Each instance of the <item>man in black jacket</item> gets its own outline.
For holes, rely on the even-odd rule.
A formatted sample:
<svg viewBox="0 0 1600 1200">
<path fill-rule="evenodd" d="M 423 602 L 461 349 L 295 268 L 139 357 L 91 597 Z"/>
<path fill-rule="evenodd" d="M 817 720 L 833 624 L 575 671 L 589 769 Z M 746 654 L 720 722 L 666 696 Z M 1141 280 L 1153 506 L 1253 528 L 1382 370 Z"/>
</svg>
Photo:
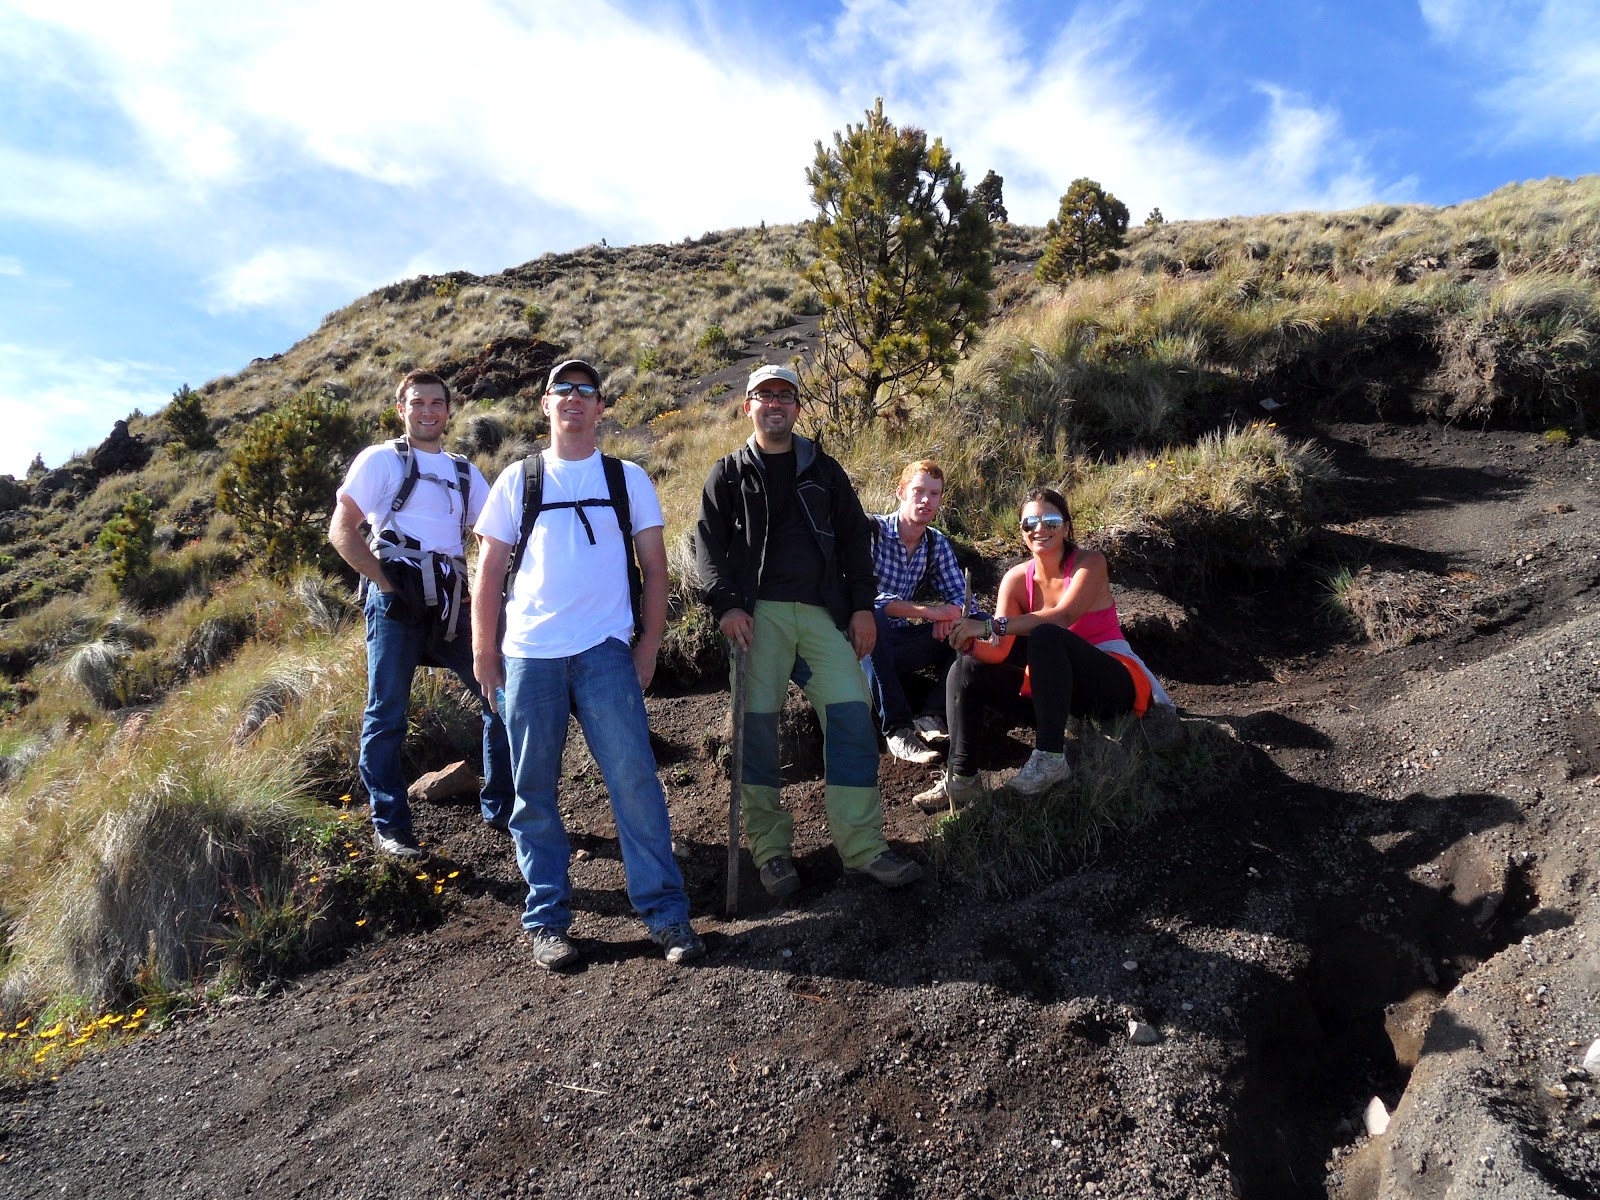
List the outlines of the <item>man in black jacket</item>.
<svg viewBox="0 0 1600 1200">
<path fill-rule="evenodd" d="M 887 887 L 901 887 L 921 877 L 920 866 L 888 849 L 883 830 L 875 720 L 859 660 L 873 649 L 875 580 L 867 518 L 844 469 L 811 440 L 793 433 L 800 401 L 797 374 L 785 366 L 759 367 L 748 379 L 745 408 L 754 432 L 744 447 L 716 463 L 705 484 L 697 527 L 697 564 L 705 600 L 729 641 L 746 649 L 747 692 L 741 794 L 748 841 L 765 889 L 774 896 L 789 896 L 801 886 L 792 857 L 792 816 L 781 807 L 779 717 L 790 677 L 803 688 L 823 727 L 826 770 L 825 800 L 831 835 L 846 868 L 863 872 Z"/>
</svg>

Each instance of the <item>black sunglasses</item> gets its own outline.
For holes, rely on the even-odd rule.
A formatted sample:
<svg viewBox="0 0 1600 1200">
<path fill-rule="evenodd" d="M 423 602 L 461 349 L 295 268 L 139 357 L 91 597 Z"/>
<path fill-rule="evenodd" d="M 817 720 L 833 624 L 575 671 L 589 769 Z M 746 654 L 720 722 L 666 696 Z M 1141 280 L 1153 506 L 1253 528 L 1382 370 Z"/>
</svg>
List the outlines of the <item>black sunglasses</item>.
<svg viewBox="0 0 1600 1200">
<path fill-rule="evenodd" d="M 594 397 L 599 394 L 599 389 L 596 385 L 588 383 L 576 383 L 568 381 L 562 381 L 550 385 L 547 390 L 551 394 L 561 397 L 569 396 L 575 389 L 580 396 L 586 398 Z"/>
</svg>

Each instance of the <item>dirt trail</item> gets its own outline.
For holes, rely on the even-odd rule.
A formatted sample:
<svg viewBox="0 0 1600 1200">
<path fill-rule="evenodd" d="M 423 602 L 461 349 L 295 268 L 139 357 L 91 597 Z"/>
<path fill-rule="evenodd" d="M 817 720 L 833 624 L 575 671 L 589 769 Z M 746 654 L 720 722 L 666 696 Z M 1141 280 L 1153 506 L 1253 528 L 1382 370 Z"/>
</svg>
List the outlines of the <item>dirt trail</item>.
<svg viewBox="0 0 1600 1200">
<path fill-rule="evenodd" d="M 569 746 L 568 780 L 584 970 L 556 979 L 531 968 L 515 930 L 522 890 L 508 847 L 463 808 L 425 808 L 420 832 L 463 871 L 459 900 L 438 928 L 366 948 L 268 998 L 225 1005 L 3 1100 L 0 1196 L 523 1196 L 1580 1196 L 1600 1188 L 1597 1082 L 1574 1068 L 1600 1030 L 1595 805 L 1600 796 L 1600 549 L 1594 445 L 1551 447 L 1531 435 L 1349 425 L 1325 434 L 1351 479 L 1320 553 L 1432 586 L 1442 636 L 1379 653 L 1353 644 L 1324 617 L 1315 581 L 1227 588 L 1190 620 L 1206 636 L 1141 647 L 1189 713 L 1231 729 L 1247 749 L 1246 778 L 1226 801 L 1190 806 L 1106 847 L 1094 861 L 1026 900 L 999 905 L 928 884 L 894 896 L 844 878 L 824 838 L 815 780 L 793 784 L 806 889 L 779 907 L 747 879 L 739 920 L 720 917 L 726 785 L 699 747 L 726 711 L 720 693 L 651 699 L 652 718 L 707 961 L 692 969 L 667 969 L 627 912 L 613 833 L 581 751 Z M 929 826 L 908 801 L 927 771 L 883 760 L 891 839 L 916 851 Z M 1360 1134 L 1361 1109 L 1376 1095 L 1396 1116 L 1383 1138 Z M 1128 1042 L 1129 1018 L 1160 1030 L 1155 1046 Z"/>
</svg>

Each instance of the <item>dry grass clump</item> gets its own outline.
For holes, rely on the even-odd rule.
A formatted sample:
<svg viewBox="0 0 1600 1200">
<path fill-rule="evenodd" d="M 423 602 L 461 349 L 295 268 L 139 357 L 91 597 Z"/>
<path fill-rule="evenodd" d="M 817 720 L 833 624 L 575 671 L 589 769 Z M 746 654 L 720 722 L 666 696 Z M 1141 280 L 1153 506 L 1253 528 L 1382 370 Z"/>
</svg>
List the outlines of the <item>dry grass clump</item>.
<svg viewBox="0 0 1600 1200">
<path fill-rule="evenodd" d="M 1268 424 L 1259 423 L 1206 435 L 1192 445 L 1170 447 L 1157 454 L 1133 456 L 1084 474 L 1067 494 L 1082 529 L 1094 531 L 1094 541 L 1120 568 L 1140 568 L 1165 581 L 1205 583 L 1223 569 L 1263 572 L 1281 571 L 1304 547 L 1317 525 L 1321 491 L 1336 475 L 1327 455 L 1309 442 L 1292 443 Z"/>
<path fill-rule="evenodd" d="M 1490 623 L 1515 586 L 1495 585 L 1468 573 L 1454 572 L 1444 575 L 1423 571 L 1384 571 L 1365 566 L 1358 570 L 1337 572 L 1328 583 L 1328 604 L 1349 618 L 1377 649 L 1384 650 L 1444 636 L 1465 626 L 1481 626 Z"/>
<path fill-rule="evenodd" d="M 198 683 L 121 727 L 101 720 L 75 732 L 57 730 L 0 792 L 0 926 L 8 932 L 0 963 L 0 1008 L 13 1012 L 53 995 L 74 995 L 103 1003 L 123 994 L 141 977 L 183 982 L 199 976 L 214 957 L 212 941 L 237 911 L 237 897 L 278 877 L 296 841 L 324 819 L 311 797 L 346 790 L 353 778 L 353 749 L 364 688 L 357 642 L 314 640 L 288 653 L 257 643 L 240 653 L 231 670 Z M 248 746 L 232 743 L 231 733 L 252 724 Z"/>
<path fill-rule="evenodd" d="M 1518 416 L 1548 423 L 1570 423 L 1581 430 L 1600 413 L 1600 373 L 1595 353 L 1600 344 L 1600 283 L 1570 275 L 1532 274 L 1508 278 L 1477 292 L 1462 309 L 1443 318 L 1436 335 L 1440 358 L 1438 378 L 1425 403 L 1426 412 L 1449 419 L 1481 421 Z"/>
<path fill-rule="evenodd" d="M 1412 295 L 1390 281 L 1359 278 L 1343 281 L 1291 273 L 1248 261 L 1234 261 L 1198 276 L 1166 277 L 1123 272 L 1081 281 L 1060 292 L 1048 291 L 999 320 L 957 370 L 955 400 L 974 426 L 992 424 L 1036 433 L 1045 452 L 1087 452 L 1189 436 L 1215 421 L 1222 411 L 1263 387 L 1289 391 L 1296 398 L 1337 397 L 1359 387 L 1369 372 L 1357 368 L 1388 347 L 1409 345 L 1419 337 Z"/>
</svg>

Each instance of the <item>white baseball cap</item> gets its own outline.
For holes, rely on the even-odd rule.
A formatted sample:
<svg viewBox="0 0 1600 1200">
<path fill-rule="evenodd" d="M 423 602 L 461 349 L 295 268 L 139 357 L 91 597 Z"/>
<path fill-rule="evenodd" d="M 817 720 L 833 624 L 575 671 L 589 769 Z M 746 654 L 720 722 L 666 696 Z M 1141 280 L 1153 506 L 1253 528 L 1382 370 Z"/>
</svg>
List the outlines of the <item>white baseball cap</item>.
<svg viewBox="0 0 1600 1200">
<path fill-rule="evenodd" d="M 747 394 L 754 392 L 761 383 L 771 380 L 782 380 L 792 385 L 798 393 L 800 382 L 797 373 L 791 368 L 774 364 L 767 364 L 756 369 L 749 377 L 746 390 Z"/>
</svg>

